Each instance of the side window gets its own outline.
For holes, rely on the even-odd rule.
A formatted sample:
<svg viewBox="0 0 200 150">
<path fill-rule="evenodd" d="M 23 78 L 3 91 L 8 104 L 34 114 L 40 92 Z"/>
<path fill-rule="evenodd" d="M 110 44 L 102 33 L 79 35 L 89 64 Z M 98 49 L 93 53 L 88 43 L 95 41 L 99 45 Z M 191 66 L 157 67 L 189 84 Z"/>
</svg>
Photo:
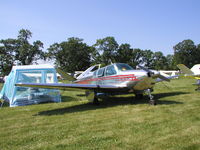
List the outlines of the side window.
<svg viewBox="0 0 200 150">
<path fill-rule="evenodd" d="M 114 65 L 110 65 L 112 66 L 108 66 L 106 70 L 106 76 L 113 75 L 117 74 L 116 69 L 115 71 Z"/>
<path fill-rule="evenodd" d="M 104 75 L 104 72 L 105 68 L 102 68 L 98 70 L 97 76 L 100 77 Z"/>
<path fill-rule="evenodd" d="M 96 77 L 97 73 L 97 69 L 95 72 L 94 70 L 93 76 Z"/>
</svg>

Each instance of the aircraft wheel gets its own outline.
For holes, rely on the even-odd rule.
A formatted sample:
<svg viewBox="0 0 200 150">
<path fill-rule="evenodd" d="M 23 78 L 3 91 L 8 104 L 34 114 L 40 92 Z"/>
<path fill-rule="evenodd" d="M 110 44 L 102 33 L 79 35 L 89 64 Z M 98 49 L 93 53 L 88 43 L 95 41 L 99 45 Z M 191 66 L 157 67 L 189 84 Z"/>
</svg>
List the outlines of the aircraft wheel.
<svg viewBox="0 0 200 150">
<path fill-rule="evenodd" d="M 99 105 L 99 101 L 97 97 L 94 97 L 93 102 L 94 105 Z"/>
<path fill-rule="evenodd" d="M 156 105 L 157 104 L 155 100 L 149 100 L 149 104 L 152 105 Z"/>
<path fill-rule="evenodd" d="M 199 87 L 194 90 L 196 91 L 200 91 L 200 87 Z"/>
</svg>

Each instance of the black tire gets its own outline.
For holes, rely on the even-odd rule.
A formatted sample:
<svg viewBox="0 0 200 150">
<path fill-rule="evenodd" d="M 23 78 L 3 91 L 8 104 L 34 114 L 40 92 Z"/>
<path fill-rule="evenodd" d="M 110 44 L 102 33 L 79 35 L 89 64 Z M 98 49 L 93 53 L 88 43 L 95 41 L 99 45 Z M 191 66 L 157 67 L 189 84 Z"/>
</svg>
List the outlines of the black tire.
<svg viewBox="0 0 200 150">
<path fill-rule="evenodd" d="M 97 97 L 96 96 L 93 100 L 93 104 L 95 105 L 99 105 L 99 101 Z"/>
<path fill-rule="evenodd" d="M 139 100 L 143 98 L 143 94 L 136 94 L 135 97 L 138 101 Z"/>
<path fill-rule="evenodd" d="M 157 105 L 157 104 L 155 100 L 149 100 L 149 105 Z"/>
</svg>

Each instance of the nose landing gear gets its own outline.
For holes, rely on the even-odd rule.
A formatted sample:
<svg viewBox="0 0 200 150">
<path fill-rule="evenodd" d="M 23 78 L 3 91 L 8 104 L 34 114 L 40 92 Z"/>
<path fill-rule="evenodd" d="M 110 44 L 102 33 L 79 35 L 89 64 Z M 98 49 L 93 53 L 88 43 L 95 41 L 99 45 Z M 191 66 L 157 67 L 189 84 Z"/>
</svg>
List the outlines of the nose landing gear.
<svg viewBox="0 0 200 150">
<path fill-rule="evenodd" d="M 98 94 L 94 91 L 90 90 L 86 90 L 85 93 L 86 96 L 88 100 L 94 104 L 95 105 L 99 105 L 99 101 L 97 95 Z"/>
</svg>

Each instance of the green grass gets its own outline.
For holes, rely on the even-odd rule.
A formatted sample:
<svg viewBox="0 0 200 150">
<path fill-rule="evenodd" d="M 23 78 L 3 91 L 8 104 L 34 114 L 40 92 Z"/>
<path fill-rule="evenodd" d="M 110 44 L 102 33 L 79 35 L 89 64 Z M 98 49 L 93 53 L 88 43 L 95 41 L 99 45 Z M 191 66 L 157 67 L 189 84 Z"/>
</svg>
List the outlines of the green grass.
<svg viewBox="0 0 200 150">
<path fill-rule="evenodd" d="M 134 95 L 128 95 L 121 97 L 111 97 L 101 102 L 100 106 L 94 106 L 88 102 L 84 96 L 84 92 L 78 91 L 80 92 L 62 92 L 64 102 L 60 103 L 51 103 L 27 106 L 11 108 L 7 107 L 0 108 L 0 150 L 22 150 L 26 149 L 31 150 L 39 150 L 82 149 L 129 149 L 144 150 L 142 149 L 155 150 L 195 150 L 200 149 L 200 92 L 195 92 L 195 87 L 191 84 L 195 81 L 191 79 L 181 79 L 177 80 L 174 80 L 169 83 L 164 83 L 170 88 L 168 88 L 162 83 L 157 84 L 153 93 L 158 100 L 158 105 L 149 107 L 146 95 L 142 101 L 136 101 L 133 105 L 130 102 Z"/>
</svg>

